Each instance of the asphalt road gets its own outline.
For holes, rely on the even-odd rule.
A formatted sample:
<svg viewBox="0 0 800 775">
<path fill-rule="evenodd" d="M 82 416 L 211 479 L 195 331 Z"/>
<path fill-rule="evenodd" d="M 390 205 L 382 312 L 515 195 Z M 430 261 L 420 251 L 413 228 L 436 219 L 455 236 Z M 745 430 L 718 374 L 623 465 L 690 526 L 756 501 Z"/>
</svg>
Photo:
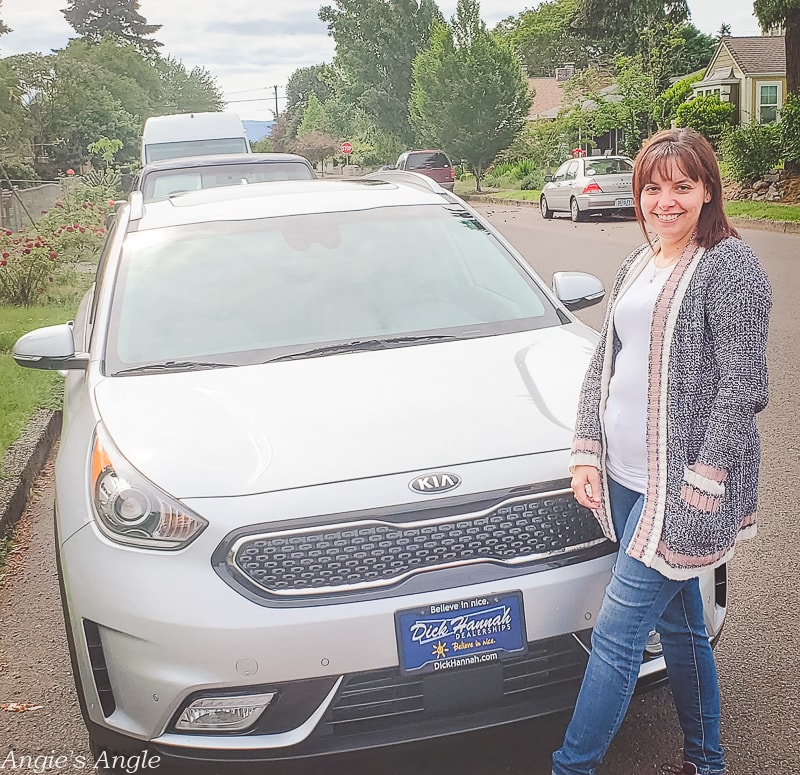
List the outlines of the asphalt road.
<svg viewBox="0 0 800 775">
<path fill-rule="evenodd" d="M 775 304 L 770 335 L 771 404 L 762 416 L 763 455 L 759 536 L 740 550 L 731 567 L 730 611 L 717 654 L 723 699 L 723 734 L 731 775 L 800 775 L 800 705 L 797 698 L 800 681 L 800 572 L 796 502 L 800 472 L 800 440 L 795 429 L 800 414 L 797 337 L 800 332 L 800 236 L 748 230 L 742 234 L 760 255 L 773 283 Z M 92 764 L 73 689 L 58 598 L 52 543 L 52 478 L 49 468 L 40 479 L 20 529 L 23 547 L 12 559 L 12 571 L 0 587 L 0 704 L 11 701 L 42 706 L 25 712 L 0 712 L 0 771 L 12 770 L 9 754 L 40 756 L 37 773 L 92 772 Z M 568 719 L 561 715 L 545 722 L 530 722 L 503 729 L 375 752 L 277 767 L 268 771 L 288 775 L 549 775 L 549 756 L 560 741 Z M 562 217 L 545 223 L 534 208 L 478 205 L 549 284 L 555 270 L 580 270 L 595 273 L 608 287 L 619 261 L 642 240 L 636 224 L 622 219 L 575 224 Z M 641 775 L 658 772 L 661 763 L 678 761 L 680 734 L 667 687 L 637 697 L 599 775 Z M 586 323 L 598 326 L 603 305 L 581 312 Z M 249 773 L 266 773 L 263 767 L 251 767 Z"/>
</svg>

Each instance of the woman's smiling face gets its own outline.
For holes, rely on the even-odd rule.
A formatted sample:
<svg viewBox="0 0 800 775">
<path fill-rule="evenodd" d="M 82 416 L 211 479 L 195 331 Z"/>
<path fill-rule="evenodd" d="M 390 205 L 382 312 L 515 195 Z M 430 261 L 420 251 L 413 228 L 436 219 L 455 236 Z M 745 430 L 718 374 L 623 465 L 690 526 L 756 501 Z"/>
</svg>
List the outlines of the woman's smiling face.
<svg viewBox="0 0 800 775">
<path fill-rule="evenodd" d="M 663 247 L 687 242 L 696 228 L 703 205 L 711 199 L 703 181 L 692 180 L 673 159 L 664 171 L 665 177 L 661 176 L 658 168 L 654 168 L 652 178 L 642 188 L 640 199 L 641 210 L 647 224 L 659 237 Z"/>
</svg>

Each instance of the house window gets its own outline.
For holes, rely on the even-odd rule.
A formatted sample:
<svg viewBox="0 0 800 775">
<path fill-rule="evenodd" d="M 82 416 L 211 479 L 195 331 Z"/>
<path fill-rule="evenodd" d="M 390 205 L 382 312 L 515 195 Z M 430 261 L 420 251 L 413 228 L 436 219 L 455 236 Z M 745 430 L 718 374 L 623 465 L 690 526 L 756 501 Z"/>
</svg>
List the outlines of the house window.
<svg viewBox="0 0 800 775">
<path fill-rule="evenodd" d="M 777 121 L 779 104 L 778 99 L 779 96 L 777 84 L 763 84 L 759 86 L 759 102 L 758 109 L 759 123 L 764 124 L 773 123 Z"/>
</svg>

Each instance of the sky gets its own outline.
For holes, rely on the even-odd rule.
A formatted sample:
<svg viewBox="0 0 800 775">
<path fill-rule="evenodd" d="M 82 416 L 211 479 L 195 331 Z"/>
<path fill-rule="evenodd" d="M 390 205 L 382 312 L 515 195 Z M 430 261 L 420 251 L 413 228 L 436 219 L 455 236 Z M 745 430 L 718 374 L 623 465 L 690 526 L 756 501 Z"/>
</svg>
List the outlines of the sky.
<svg viewBox="0 0 800 775">
<path fill-rule="evenodd" d="M 204 67 L 214 76 L 227 101 L 227 108 L 245 119 L 268 120 L 274 116 L 277 86 L 278 110 L 285 105 L 284 91 L 288 78 L 298 68 L 330 62 L 334 54 L 334 43 L 318 16 L 319 7 L 334 2 L 317 0 L 221 0 L 140 0 L 140 13 L 152 24 L 161 24 L 162 28 L 154 37 L 163 43 L 162 53 L 174 56 L 189 69 L 197 65 Z M 62 48 L 75 34 L 59 10 L 67 6 L 67 0 L 0 0 L 0 17 L 13 31 L 0 38 L 0 56 L 31 52 L 47 53 L 52 49 Z M 752 0 L 688 0 L 693 22 L 703 33 L 715 34 L 722 22 L 728 23 L 734 36 L 760 35 L 760 29 L 754 16 Z M 490 28 L 500 20 L 538 6 L 537 0 L 481 0 L 481 17 Z M 456 0 L 439 0 L 438 5 L 448 20 L 455 12 Z"/>
</svg>

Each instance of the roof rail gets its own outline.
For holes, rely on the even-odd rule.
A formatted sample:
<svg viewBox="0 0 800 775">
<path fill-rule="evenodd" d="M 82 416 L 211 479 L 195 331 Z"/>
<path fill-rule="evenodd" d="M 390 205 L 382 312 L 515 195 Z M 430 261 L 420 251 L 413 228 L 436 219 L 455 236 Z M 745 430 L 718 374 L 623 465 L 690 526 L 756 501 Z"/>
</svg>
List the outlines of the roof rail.
<svg viewBox="0 0 800 775">
<path fill-rule="evenodd" d="M 430 177 L 414 172 L 403 170 L 386 170 L 365 174 L 362 179 L 373 180 L 382 180 L 386 182 L 392 182 L 405 184 L 411 186 L 430 192 L 440 194 L 449 193 Z"/>
<path fill-rule="evenodd" d="M 128 200 L 130 208 L 130 213 L 129 220 L 138 220 L 142 218 L 144 213 L 144 208 L 143 191 L 132 191 L 129 195 Z"/>
</svg>

